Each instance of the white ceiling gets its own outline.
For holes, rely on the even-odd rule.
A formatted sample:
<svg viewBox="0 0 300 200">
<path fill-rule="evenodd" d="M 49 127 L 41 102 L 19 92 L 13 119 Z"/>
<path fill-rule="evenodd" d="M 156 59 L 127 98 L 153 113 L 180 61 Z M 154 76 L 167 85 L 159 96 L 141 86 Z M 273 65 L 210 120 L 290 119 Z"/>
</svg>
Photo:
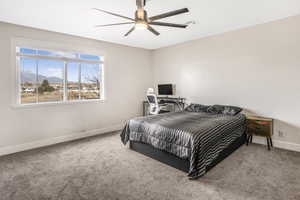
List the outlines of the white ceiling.
<svg viewBox="0 0 300 200">
<path fill-rule="evenodd" d="M 178 23 L 183 23 L 193 20 L 197 22 L 185 30 L 184 29 L 168 28 L 156 26 L 154 27 L 162 34 L 157 37 L 150 32 L 145 30 L 134 31 L 129 37 L 122 37 L 132 26 L 128 25 L 100 28 L 95 28 L 94 25 L 112 23 L 124 22 L 127 20 L 92 10 L 91 8 L 98 8 L 121 14 L 127 16 L 133 17 L 136 8 L 135 4 L 135 0 L 0 0 L 0 21 L 6 22 L 74 35 L 138 47 L 153 49 L 159 48 L 210 35 L 224 32 L 240 28 L 263 23 L 291 16 L 300 14 L 300 0 L 152 0 L 148 1 L 146 8 L 150 16 L 186 7 L 190 9 L 190 13 L 172 17 L 160 21 Z"/>
</svg>

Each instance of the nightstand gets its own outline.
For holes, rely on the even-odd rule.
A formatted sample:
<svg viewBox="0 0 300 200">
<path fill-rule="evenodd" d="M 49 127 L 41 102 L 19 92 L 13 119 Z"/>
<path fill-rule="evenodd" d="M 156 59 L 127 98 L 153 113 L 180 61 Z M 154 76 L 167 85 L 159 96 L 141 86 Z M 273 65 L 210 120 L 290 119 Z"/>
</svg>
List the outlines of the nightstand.
<svg viewBox="0 0 300 200">
<path fill-rule="evenodd" d="M 272 137 L 273 133 L 273 119 L 269 118 L 260 117 L 256 116 L 247 116 L 246 123 L 247 121 L 247 145 L 250 143 L 248 142 L 252 143 L 253 135 L 262 136 L 262 137 L 266 137 L 267 141 L 268 149 L 269 151 L 271 147 L 273 147 Z"/>
</svg>

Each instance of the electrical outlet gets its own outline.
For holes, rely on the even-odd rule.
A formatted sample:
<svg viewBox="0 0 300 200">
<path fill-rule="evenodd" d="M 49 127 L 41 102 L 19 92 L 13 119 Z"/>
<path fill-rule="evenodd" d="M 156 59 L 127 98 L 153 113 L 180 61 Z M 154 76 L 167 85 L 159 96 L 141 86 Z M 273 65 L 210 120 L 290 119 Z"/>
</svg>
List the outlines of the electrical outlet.
<svg viewBox="0 0 300 200">
<path fill-rule="evenodd" d="M 284 137 L 284 132 L 280 130 L 278 132 L 278 136 L 280 137 Z"/>
</svg>

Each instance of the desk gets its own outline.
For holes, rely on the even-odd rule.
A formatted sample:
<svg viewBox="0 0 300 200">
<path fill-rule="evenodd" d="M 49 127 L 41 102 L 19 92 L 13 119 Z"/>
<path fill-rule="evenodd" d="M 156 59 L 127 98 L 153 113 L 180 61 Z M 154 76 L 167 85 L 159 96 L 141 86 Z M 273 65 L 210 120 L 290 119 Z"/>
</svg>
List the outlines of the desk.
<svg viewBox="0 0 300 200">
<path fill-rule="evenodd" d="M 172 109 L 169 109 L 171 112 L 175 112 L 176 111 L 176 107 L 181 110 L 182 108 L 183 110 L 185 106 L 185 102 L 186 98 L 176 97 L 163 97 L 159 96 L 156 98 L 160 101 L 165 101 L 164 105 L 165 104 L 168 104 L 166 105 L 170 108 L 172 107 Z M 145 116 L 149 115 L 149 111 L 148 110 L 149 105 L 148 101 L 143 101 L 143 116 Z"/>
</svg>

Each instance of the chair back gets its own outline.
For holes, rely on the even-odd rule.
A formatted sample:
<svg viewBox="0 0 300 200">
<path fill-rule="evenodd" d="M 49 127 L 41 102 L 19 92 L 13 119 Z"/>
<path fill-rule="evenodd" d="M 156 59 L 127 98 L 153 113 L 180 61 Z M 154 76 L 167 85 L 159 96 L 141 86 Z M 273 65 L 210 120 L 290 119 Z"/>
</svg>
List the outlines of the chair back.
<svg viewBox="0 0 300 200">
<path fill-rule="evenodd" d="M 147 94 L 147 99 L 150 106 L 149 111 L 149 112 L 151 115 L 155 115 L 159 113 L 160 109 L 158 101 L 156 94 L 154 94 L 154 90 L 151 88 L 149 88 Z"/>
</svg>

